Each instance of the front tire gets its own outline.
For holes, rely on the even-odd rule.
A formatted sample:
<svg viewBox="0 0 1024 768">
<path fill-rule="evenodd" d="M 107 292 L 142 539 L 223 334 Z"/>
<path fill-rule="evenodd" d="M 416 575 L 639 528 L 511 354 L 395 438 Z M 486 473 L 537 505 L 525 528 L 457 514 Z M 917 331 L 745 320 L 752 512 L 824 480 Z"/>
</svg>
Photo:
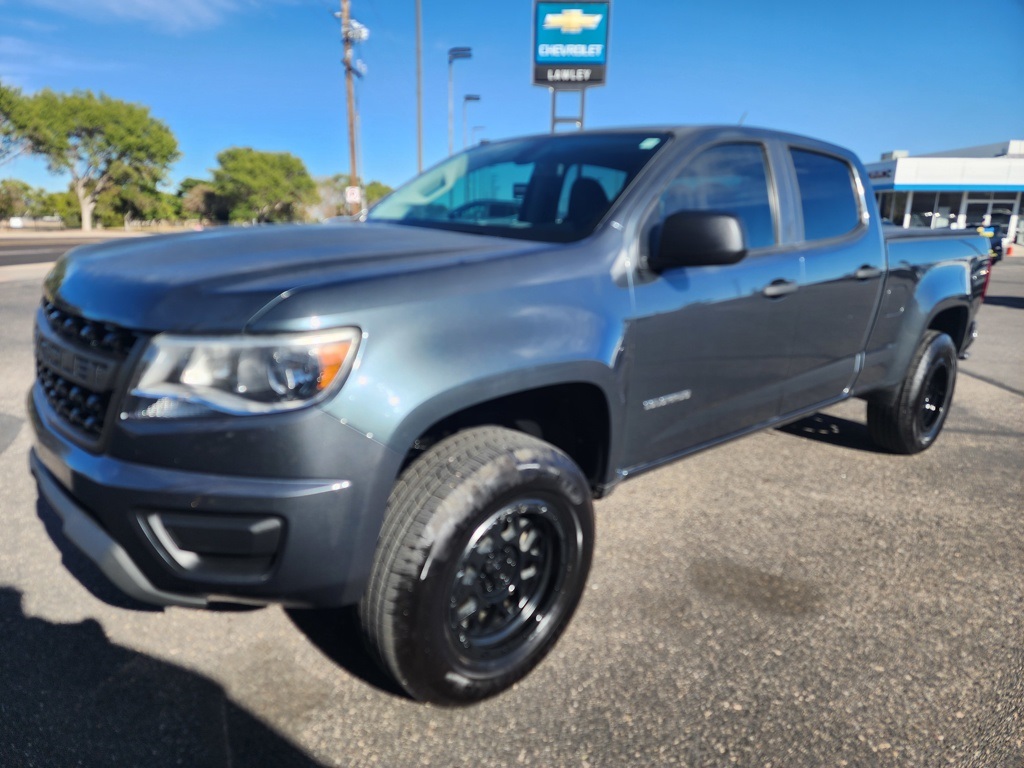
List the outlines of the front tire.
<svg viewBox="0 0 1024 768">
<path fill-rule="evenodd" d="M 360 605 L 360 619 L 368 644 L 399 684 L 414 698 L 439 704 L 462 704 L 480 700 L 508 688 L 538 664 L 563 632 L 581 598 L 591 561 L 594 535 L 592 504 L 588 484 L 578 467 L 560 450 L 528 435 L 497 427 L 479 427 L 456 434 L 428 450 L 404 471 L 391 496 L 367 592 Z"/>
<path fill-rule="evenodd" d="M 893 453 L 912 454 L 925 450 L 932 445 L 943 427 L 952 401 L 957 371 L 957 348 L 949 335 L 930 329 L 923 336 L 895 400 L 891 404 L 868 402 L 867 423 L 871 438 L 880 447 Z"/>
</svg>

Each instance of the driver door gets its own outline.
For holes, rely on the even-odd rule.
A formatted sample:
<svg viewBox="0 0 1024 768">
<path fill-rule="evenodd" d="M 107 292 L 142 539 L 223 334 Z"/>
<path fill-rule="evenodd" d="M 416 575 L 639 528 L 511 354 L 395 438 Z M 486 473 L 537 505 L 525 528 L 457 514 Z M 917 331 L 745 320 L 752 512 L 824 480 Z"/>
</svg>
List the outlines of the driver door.
<svg viewBox="0 0 1024 768">
<path fill-rule="evenodd" d="M 768 421 L 778 415 L 798 316 L 791 294 L 800 286 L 800 257 L 780 245 L 777 205 L 767 147 L 758 142 L 739 142 L 712 146 L 690 159 L 662 194 L 658 211 L 661 218 L 680 210 L 709 210 L 734 214 L 743 223 L 749 253 L 739 263 L 722 266 L 682 267 L 638 279 L 635 289 L 635 319 L 632 329 L 633 371 L 627 396 L 627 442 L 624 466 L 638 469 Z"/>
</svg>

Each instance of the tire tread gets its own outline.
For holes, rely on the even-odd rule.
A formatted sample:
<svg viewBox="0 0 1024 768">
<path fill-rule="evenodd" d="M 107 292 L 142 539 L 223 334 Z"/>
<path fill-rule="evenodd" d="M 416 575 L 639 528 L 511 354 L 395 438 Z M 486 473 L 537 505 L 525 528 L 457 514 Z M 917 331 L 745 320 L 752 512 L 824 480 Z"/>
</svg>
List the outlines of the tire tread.
<svg viewBox="0 0 1024 768">
<path fill-rule="evenodd" d="M 909 366 L 896 398 L 891 404 L 869 401 L 867 409 L 867 425 L 870 437 L 875 444 L 884 450 L 896 454 L 909 455 L 922 451 L 931 444 L 920 445 L 914 436 L 912 420 L 916 416 L 913 412 L 914 400 L 918 394 L 916 385 L 922 361 L 931 351 L 936 340 L 944 336 L 952 348 L 953 342 L 948 335 L 936 330 L 930 329 L 924 333 Z M 955 378 L 955 346 L 954 349 L 954 363 L 952 374 Z"/>
<path fill-rule="evenodd" d="M 482 426 L 462 431 L 441 441 L 416 459 L 400 476 L 390 496 L 367 590 L 359 606 L 359 615 L 366 645 L 378 662 L 409 692 L 411 683 L 404 675 L 398 658 L 401 639 L 396 626 L 403 610 L 401 602 L 418 580 L 425 552 L 424 532 L 438 508 L 465 477 L 471 476 L 493 462 L 525 448 L 552 461 L 568 461 L 567 457 L 548 443 L 523 433 L 495 426 Z"/>
</svg>

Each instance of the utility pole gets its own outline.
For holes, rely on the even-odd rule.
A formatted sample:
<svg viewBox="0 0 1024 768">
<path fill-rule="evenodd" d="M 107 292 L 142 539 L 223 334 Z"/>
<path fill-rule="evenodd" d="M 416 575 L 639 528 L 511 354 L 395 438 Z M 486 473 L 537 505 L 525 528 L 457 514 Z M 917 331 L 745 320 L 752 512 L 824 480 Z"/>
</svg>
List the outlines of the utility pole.
<svg viewBox="0 0 1024 768">
<path fill-rule="evenodd" d="M 369 37 L 369 30 L 351 18 L 351 0 L 340 0 L 340 11 L 334 14 L 341 22 L 341 34 L 343 45 L 343 63 L 345 71 L 350 164 L 349 188 L 360 189 L 360 183 L 357 159 L 357 129 L 358 119 L 356 111 L 354 78 L 363 74 L 365 69 L 360 62 L 353 62 L 353 47 L 355 43 L 363 42 Z M 362 206 L 362 202 L 349 202 L 347 189 L 346 194 L 346 209 L 351 214 L 358 213 Z"/>
</svg>

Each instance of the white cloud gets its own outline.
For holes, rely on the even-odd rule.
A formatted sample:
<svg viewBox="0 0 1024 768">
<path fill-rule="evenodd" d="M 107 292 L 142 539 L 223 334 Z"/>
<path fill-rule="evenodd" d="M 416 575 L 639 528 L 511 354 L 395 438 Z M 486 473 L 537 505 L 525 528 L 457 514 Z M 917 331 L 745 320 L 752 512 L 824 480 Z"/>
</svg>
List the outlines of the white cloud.
<svg viewBox="0 0 1024 768">
<path fill-rule="evenodd" d="M 70 56 L 58 49 L 38 44 L 16 37 L 0 35 L 0 81 L 7 85 L 11 85 L 31 91 L 38 87 L 40 81 L 44 82 L 55 72 L 108 71 L 119 68 L 116 64 L 91 60 Z"/>
<path fill-rule="evenodd" d="M 33 46 L 25 41 L 10 36 L 0 36 L 0 82 L 19 87 L 25 87 L 27 78 L 34 72 L 30 60 L 34 52 Z"/>
<path fill-rule="evenodd" d="M 179 32 L 216 26 L 229 14 L 248 4 L 247 0 L 36 0 L 35 4 L 73 15 L 87 17 L 93 20 L 114 19 L 145 22 L 171 32 Z"/>
</svg>

